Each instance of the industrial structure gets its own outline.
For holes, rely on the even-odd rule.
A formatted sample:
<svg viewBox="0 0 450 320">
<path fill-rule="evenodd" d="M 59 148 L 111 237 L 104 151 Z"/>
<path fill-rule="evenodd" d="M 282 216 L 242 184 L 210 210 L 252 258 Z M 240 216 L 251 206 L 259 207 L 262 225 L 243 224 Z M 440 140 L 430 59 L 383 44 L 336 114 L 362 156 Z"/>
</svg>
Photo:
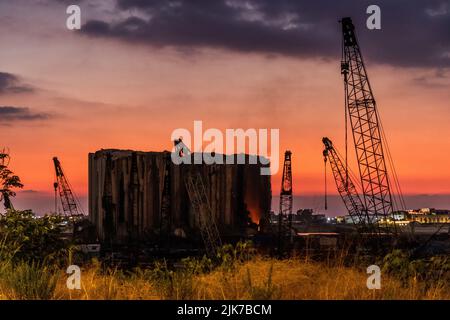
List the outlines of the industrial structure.
<svg viewBox="0 0 450 320">
<path fill-rule="evenodd" d="M 256 161 L 247 161 L 252 157 L 246 154 L 244 164 L 205 164 L 177 164 L 172 161 L 172 155 L 186 156 L 194 159 L 199 155 L 190 152 L 180 139 L 174 141 L 175 147 L 173 152 L 146 152 L 130 150 L 104 149 L 89 154 L 89 220 L 95 228 L 96 237 L 105 247 L 143 245 L 147 248 L 169 249 L 188 244 L 199 250 L 199 241 L 203 242 L 205 253 L 211 257 L 217 256 L 217 248 L 230 239 L 241 239 L 263 230 L 264 222 L 271 209 L 271 184 L 270 175 L 261 175 L 261 167 L 265 166 Z M 343 201 L 353 224 L 358 226 L 359 234 L 373 234 L 396 233 L 387 222 L 396 220 L 391 182 L 398 184 L 374 97 L 355 32 L 355 28 L 350 18 L 342 18 L 342 49 L 341 72 L 343 76 L 345 95 L 345 159 L 340 155 L 330 139 L 323 137 L 325 169 L 330 164 L 337 189 Z M 292 151 L 285 151 L 280 194 L 279 213 L 273 224 L 278 222 L 277 231 L 272 229 L 269 222 L 268 235 L 278 237 L 278 252 L 281 256 L 285 251 L 284 241 L 289 237 L 290 245 L 294 245 L 294 237 L 336 237 L 337 233 L 327 225 L 325 215 L 313 215 L 313 211 L 303 210 L 293 216 Z M 58 159 L 54 157 L 56 177 L 54 187 L 59 196 L 64 214 L 71 217 L 81 217 L 82 213 Z M 358 168 L 358 177 L 348 168 L 347 125 L 350 121 Z M 392 168 L 393 180 L 388 175 L 388 165 Z M 333 232 L 322 232 L 321 228 Z M 243 155 L 231 155 L 236 158 Z"/>
<path fill-rule="evenodd" d="M 290 150 L 285 152 L 282 178 L 280 194 L 280 222 L 284 217 L 291 221 L 293 205 L 292 184 L 292 167 L 291 158 L 292 154 Z"/>
<path fill-rule="evenodd" d="M 254 229 L 263 215 L 269 212 L 271 203 L 270 176 L 260 175 L 261 164 L 251 164 L 250 160 L 242 164 L 174 164 L 171 160 L 171 152 L 149 152 L 109 149 L 89 154 L 89 219 L 96 227 L 100 241 L 118 245 L 146 241 L 160 247 L 170 247 L 177 241 L 203 237 L 205 244 L 217 242 L 217 236 L 208 221 L 202 221 L 202 217 L 212 216 L 221 237 L 242 236 Z M 212 241 L 205 241 L 205 232 L 209 232 Z"/>
<path fill-rule="evenodd" d="M 349 172 L 338 153 L 335 149 L 332 143 L 328 138 L 324 137 L 322 141 L 325 147 L 323 152 L 325 165 L 329 161 L 336 185 L 337 190 L 340 195 L 349 214 L 354 224 L 365 226 L 366 224 L 369 225 L 372 223 L 354 183 L 352 179 L 349 175 Z"/>
<path fill-rule="evenodd" d="M 199 227 L 205 247 L 206 253 L 209 257 L 216 257 L 218 248 L 220 248 L 222 244 L 219 230 L 217 226 L 216 219 L 211 207 L 204 182 L 201 174 L 197 171 L 195 167 L 191 166 L 189 171 L 185 178 L 185 185 L 187 190 L 194 214 L 198 215 Z"/>
<path fill-rule="evenodd" d="M 373 228 L 376 233 L 392 231 L 380 222 L 387 222 L 394 214 L 394 201 L 391 191 L 391 187 L 387 169 L 387 161 L 390 161 L 391 168 L 394 170 L 392 161 L 388 151 L 386 157 L 384 148 L 388 149 L 380 118 L 355 32 L 355 27 L 349 17 L 341 19 L 343 37 L 342 48 L 341 75 L 343 75 L 345 94 L 346 147 L 345 164 L 340 159 L 329 138 L 322 139 L 325 146 L 324 154 L 325 159 L 329 158 L 338 190 L 354 222 L 362 223 Z M 350 121 L 362 192 L 362 199 L 360 198 L 355 186 L 350 177 L 347 160 L 347 118 Z"/>
<path fill-rule="evenodd" d="M 291 160 L 292 154 L 289 150 L 285 152 L 280 194 L 280 208 L 278 218 L 278 250 L 280 254 L 283 249 L 283 238 L 286 233 L 292 236 L 292 215 L 293 205 L 292 182 L 292 165 Z"/>
<path fill-rule="evenodd" d="M 60 199 L 63 212 L 62 211 L 63 215 L 73 218 L 80 218 L 84 217 L 84 215 L 80 205 L 76 198 L 67 178 L 63 170 L 60 162 L 57 157 L 53 157 L 53 161 L 55 170 L 55 180 L 54 184 L 55 196 L 55 213 L 58 213 L 57 207 L 57 203 L 58 193 Z"/>
</svg>

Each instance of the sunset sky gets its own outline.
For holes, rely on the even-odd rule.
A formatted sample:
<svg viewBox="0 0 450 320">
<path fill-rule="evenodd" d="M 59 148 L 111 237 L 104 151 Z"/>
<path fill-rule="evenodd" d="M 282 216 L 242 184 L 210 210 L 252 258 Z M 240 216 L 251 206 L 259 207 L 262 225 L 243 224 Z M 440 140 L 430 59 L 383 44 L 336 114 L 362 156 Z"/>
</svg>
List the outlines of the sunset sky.
<svg viewBox="0 0 450 320">
<path fill-rule="evenodd" d="M 202 120 L 205 128 L 268 128 L 280 128 L 280 158 L 286 148 L 293 152 L 294 192 L 299 195 L 322 194 L 324 175 L 321 137 L 328 136 L 343 152 L 344 138 L 344 95 L 340 67 L 341 37 L 339 17 L 351 16 L 356 26 L 372 86 L 404 193 L 410 195 L 450 195 L 450 1 L 375 1 L 381 8 L 381 30 L 369 30 L 365 27 L 366 9 L 374 1 L 297 1 L 293 0 L 227 1 L 144 1 L 140 0 L 76 1 L 55 0 L 15 1 L 0 0 L 0 138 L 0 145 L 10 148 L 12 169 L 22 178 L 25 188 L 14 200 L 18 207 L 25 206 L 51 211 L 54 174 L 52 156 L 58 156 L 77 194 L 84 200 L 87 192 L 87 154 L 103 148 L 119 148 L 149 151 L 169 150 L 172 146 L 169 135 L 177 128 L 193 129 L 193 120 Z M 78 4 L 81 8 L 82 26 L 80 32 L 66 29 L 66 9 L 69 4 Z M 272 190 L 279 193 L 280 174 L 273 176 Z M 336 191 L 329 175 L 329 190 Z M 429 206 L 446 204 L 430 201 Z"/>
</svg>

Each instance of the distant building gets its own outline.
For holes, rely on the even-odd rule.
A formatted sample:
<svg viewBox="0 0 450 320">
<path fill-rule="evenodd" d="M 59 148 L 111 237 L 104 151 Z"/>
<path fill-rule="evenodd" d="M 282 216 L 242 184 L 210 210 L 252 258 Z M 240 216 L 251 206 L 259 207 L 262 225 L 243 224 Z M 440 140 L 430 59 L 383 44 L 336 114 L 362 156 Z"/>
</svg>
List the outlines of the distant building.
<svg viewBox="0 0 450 320">
<path fill-rule="evenodd" d="M 416 210 L 407 210 L 407 219 L 411 222 L 416 222 L 426 224 L 431 223 L 429 224 L 436 223 L 450 223 L 450 210 L 445 210 L 430 208 L 423 208 Z"/>
<path fill-rule="evenodd" d="M 336 216 L 335 218 L 335 222 L 338 224 L 345 223 L 345 216 Z"/>
<path fill-rule="evenodd" d="M 406 220 L 407 216 L 407 212 L 405 211 L 398 211 L 393 213 L 393 219 L 396 221 L 402 221 Z"/>
<path fill-rule="evenodd" d="M 306 224 L 319 224 L 326 223 L 327 221 L 326 216 L 323 214 L 315 214 L 313 213 L 313 209 L 299 209 L 296 214 L 296 215 L 293 216 L 293 222 L 296 222 Z"/>
<path fill-rule="evenodd" d="M 385 220 L 383 218 L 382 222 L 392 223 L 394 220 L 396 224 L 407 224 L 411 222 L 416 222 L 424 224 L 443 223 L 450 223 L 450 210 L 446 210 L 430 208 L 421 208 L 421 209 L 402 211 L 397 211 L 392 214 L 392 216 Z M 351 224 L 360 222 L 358 217 L 352 217 L 349 215 L 344 216 L 338 216 L 333 220 L 337 223 Z"/>
<path fill-rule="evenodd" d="M 343 217 L 344 219 L 344 223 L 348 224 L 352 224 L 354 223 L 358 224 L 363 222 L 367 223 L 368 218 L 366 216 L 362 216 L 361 218 L 357 216 L 353 216 L 347 215 Z M 370 216 L 369 218 L 372 223 L 376 222 L 377 220 L 375 216 Z"/>
</svg>

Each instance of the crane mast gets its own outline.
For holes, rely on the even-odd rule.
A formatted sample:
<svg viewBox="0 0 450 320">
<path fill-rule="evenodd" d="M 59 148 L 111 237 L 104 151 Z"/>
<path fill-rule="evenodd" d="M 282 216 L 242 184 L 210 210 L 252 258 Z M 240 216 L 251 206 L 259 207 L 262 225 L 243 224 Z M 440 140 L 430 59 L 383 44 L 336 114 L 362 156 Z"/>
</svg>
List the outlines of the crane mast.
<svg viewBox="0 0 450 320">
<path fill-rule="evenodd" d="M 356 36 L 354 26 L 350 17 L 341 19 L 343 38 L 343 44 L 341 68 L 341 72 L 344 78 L 344 83 L 346 99 L 346 109 L 350 120 L 361 181 L 364 203 L 368 215 L 373 217 L 372 221 L 388 218 L 393 212 L 393 203 L 388 176 L 382 141 L 382 135 L 377 108 Z"/>
<path fill-rule="evenodd" d="M 286 151 L 285 153 L 282 179 L 280 195 L 280 201 L 279 224 L 281 230 L 283 218 L 287 217 L 291 224 L 292 216 L 293 203 L 292 190 L 292 178 L 291 155 L 292 155 L 291 151 Z"/>
<path fill-rule="evenodd" d="M 347 175 L 348 173 L 345 166 L 338 153 L 335 149 L 331 140 L 325 137 L 322 140 L 324 147 L 323 154 L 325 163 L 329 161 L 336 185 L 337 189 L 354 224 L 364 226 L 371 223 L 370 218 L 367 214 L 363 201 L 361 199 L 356 187 L 351 178 Z"/>
<path fill-rule="evenodd" d="M 56 156 L 53 159 L 56 174 L 55 189 L 57 188 L 59 192 L 61 203 L 64 215 L 71 217 L 79 217 L 83 215 L 78 206 L 73 193 L 71 189 L 68 181 L 64 173 L 60 162 Z"/>
</svg>

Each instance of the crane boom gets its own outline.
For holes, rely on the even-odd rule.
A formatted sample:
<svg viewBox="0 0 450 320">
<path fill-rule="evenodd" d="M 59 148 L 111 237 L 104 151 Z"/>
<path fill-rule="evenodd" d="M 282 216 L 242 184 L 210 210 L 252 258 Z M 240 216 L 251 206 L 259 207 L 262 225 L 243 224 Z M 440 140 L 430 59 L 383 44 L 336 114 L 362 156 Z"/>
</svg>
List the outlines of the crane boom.
<svg viewBox="0 0 450 320">
<path fill-rule="evenodd" d="M 64 173 L 60 162 L 57 157 L 54 157 L 53 160 L 55 168 L 56 176 L 55 187 L 57 187 L 59 192 L 62 208 L 65 215 L 72 217 L 78 217 L 83 215 L 78 206 L 73 193 L 71 189 L 68 181 Z"/>
<path fill-rule="evenodd" d="M 377 220 L 381 218 L 387 219 L 393 212 L 393 201 L 391 193 L 383 147 L 380 123 L 378 112 L 364 63 L 351 18 L 343 18 L 341 21 L 342 25 L 343 41 L 341 72 L 344 77 L 344 83 L 346 99 L 346 108 L 348 112 L 352 130 L 360 176 L 364 203 L 368 215 Z"/>
<path fill-rule="evenodd" d="M 338 191 L 351 218 L 354 224 L 360 225 L 364 225 L 367 223 L 371 224 L 370 218 L 367 214 L 367 211 L 354 183 L 351 178 L 352 177 L 347 176 L 347 171 L 345 166 L 338 153 L 335 149 L 330 139 L 324 137 L 322 140 L 324 147 L 323 154 L 325 162 L 329 161 L 336 185 Z"/>
</svg>

